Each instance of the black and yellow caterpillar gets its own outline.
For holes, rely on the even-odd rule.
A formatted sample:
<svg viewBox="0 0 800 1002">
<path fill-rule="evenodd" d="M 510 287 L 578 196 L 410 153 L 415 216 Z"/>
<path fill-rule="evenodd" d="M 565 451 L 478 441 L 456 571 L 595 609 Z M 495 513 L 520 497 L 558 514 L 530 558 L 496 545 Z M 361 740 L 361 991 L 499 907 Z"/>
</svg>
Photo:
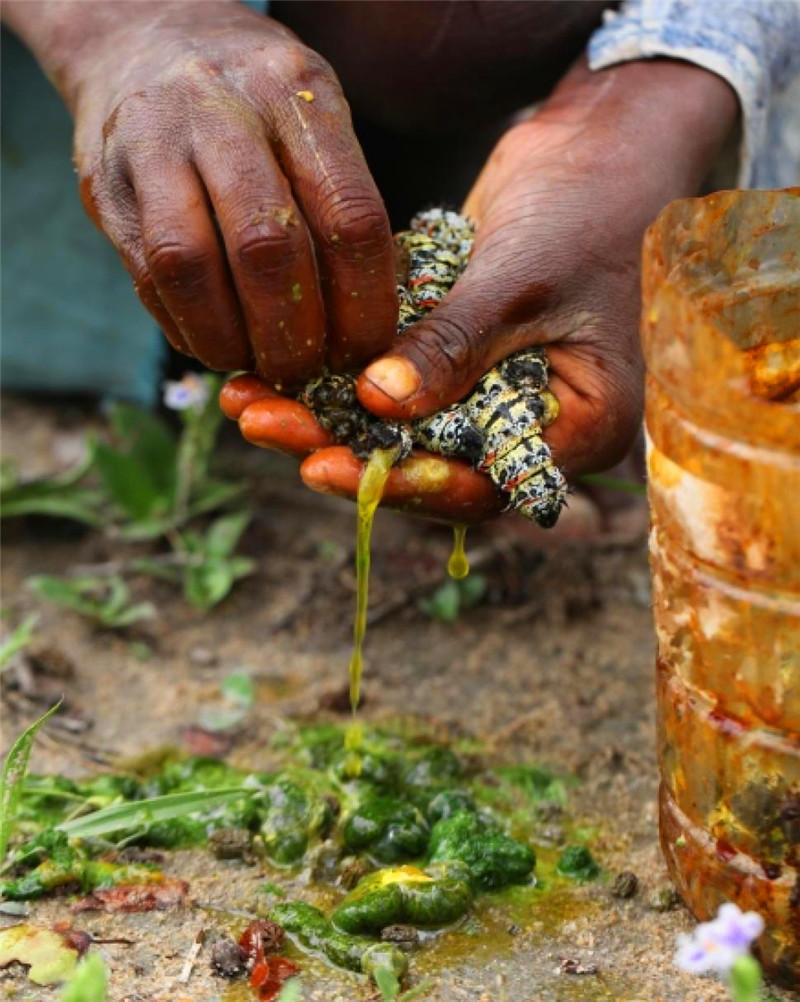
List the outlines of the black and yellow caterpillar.
<svg viewBox="0 0 800 1002">
<path fill-rule="evenodd" d="M 384 421 L 366 411 L 358 401 L 353 376 L 329 374 L 309 382 L 299 397 L 341 444 L 349 445 L 357 456 L 365 459 L 374 449 L 400 446 L 398 461 L 406 457 L 414 445 L 444 457 L 465 459 L 490 477 L 497 487 L 509 495 L 509 506 L 544 527 L 554 526 L 566 501 L 567 487 L 563 473 L 553 464 L 550 449 L 541 436 L 544 429 L 558 417 L 558 401 L 548 389 L 548 367 L 545 349 L 537 347 L 522 350 L 502 361 L 483 376 L 468 396 L 458 403 L 427 418 L 407 423 Z M 472 224 L 458 213 L 433 208 L 414 217 L 409 228 L 395 237 L 402 280 L 398 286 L 400 305 L 398 335 L 436 306 L 445 297 L 467 265 L 474 236 Z"/>
</svg>

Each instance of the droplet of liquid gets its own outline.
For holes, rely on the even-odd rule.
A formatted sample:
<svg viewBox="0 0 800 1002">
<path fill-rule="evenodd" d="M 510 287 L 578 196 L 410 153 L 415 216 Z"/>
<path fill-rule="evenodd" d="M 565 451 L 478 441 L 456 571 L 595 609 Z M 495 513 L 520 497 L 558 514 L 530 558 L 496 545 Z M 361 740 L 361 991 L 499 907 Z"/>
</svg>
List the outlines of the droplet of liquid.
<svg viewBox="0 0 800 1002">
<path fill-rule="evenodd" d="M 456 525 L 454 528 L 454 543 L 452 552 L 448 562 L 448 572 L 451 577 L 458 580 L 465 578 L 469 573 L 469 565 L 465 551 L 465 539 L 467 528 L 465 525 Z"/>
</svg>

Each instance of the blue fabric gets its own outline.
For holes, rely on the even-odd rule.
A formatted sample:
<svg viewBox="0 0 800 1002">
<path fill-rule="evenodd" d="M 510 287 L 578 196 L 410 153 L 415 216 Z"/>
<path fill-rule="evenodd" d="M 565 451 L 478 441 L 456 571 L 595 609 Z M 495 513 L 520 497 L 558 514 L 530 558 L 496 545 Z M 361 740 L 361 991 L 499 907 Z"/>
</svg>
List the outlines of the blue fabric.
<svg viewBox="0 0 800 1002">
<path fill-rule="evenodd" d="M 781 188 L 800 183 L 800 2 L 796 0 L 627 0 L 619 12 L 606 12 L 603 26 L 594 33 L 589 46 L 589 65 L 595 71 L 622 62 L 651 57 L 670 57 L 685 60 L 717 73 L 730 84 L 739 97 L 743 118 L 743 139 L 740 160 L 739 186 L 744 187 Z"/>
<path fill-rule="evenodd" d="M 83 211 L 71 158 L 72 119 L 30 54 L 10 33 L 2 31 L 2 157 L 0 161 L 2 248 L 2 338 L 0 342 L 0 375 L 5 388 L 63 392 L 86 392 L 124 398 L 147 405 L 156 400 L 165 350 L 163 338 L 134 293 L 131 280 L 112 246 L 95 228 Z"/>
</svg>

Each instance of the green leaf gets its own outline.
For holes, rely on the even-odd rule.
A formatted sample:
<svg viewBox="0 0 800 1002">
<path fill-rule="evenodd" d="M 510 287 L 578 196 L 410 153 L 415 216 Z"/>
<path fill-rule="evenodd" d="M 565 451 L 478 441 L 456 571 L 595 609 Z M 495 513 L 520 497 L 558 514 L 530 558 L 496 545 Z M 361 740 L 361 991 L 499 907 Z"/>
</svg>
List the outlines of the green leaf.
<svg viewBox="0 0 800 1002">
<path fill-rule="evenodd" d="M 461 593 L 457 582 L 453 580 L 448 580 L 436 590 L 430 598 L 421 602 L 421 606 L 424 612 L 432 618 L 438 619 L 447 622 L 453 622 L 457 619 L 461 601 Z"/>
<path fill-rule="evenodd" d="M 242 511 L 223 516 L 214 521 L 206 533 L 205 542 L 206 551 L 213 556 L 226 557 L 232 554 L 249 522 L 251 516 L 248 511 Z"/>
<path fill-rule="evenodd" d="M 155 558 L 144 557 L 135 559 L 130 565 L 132 572 L 146 574 L 159 579 L 174 583 L 180 582 L 182 575 L 182 570 L 181 566 L 166 564 Z"/>
<path fill-rule="evenodd" d="M 230 803 L 252 794 L 252 790 L 241 787 L 230 787 L 209 791 L 176 793 L 138 801 L 111 805 L 96 812 L 63 822 L 56 826 L 56 830 L 63 831 L 71 838 L 95 837 L 132 828 L 138 828 L 156 822 L 169 820 Z"/>
<path fill-rule="evenodd" d="M 151 413 L 125 404 L 116 404 L 111 410 L 110 421 L 113 432 L 120 441 L 126 454 L 134 458 L 145 470 L 162 495 L 171 499 L 174 495 L 176 479 L 177 440 L 173 432 L 163 420 Z"/>
<path fill-rule="evenodd" d="M 397 998 L 399 994 L 399 982 L 397 976 L 390 968 L 384 967 L 379 967 L 373 972 L 373 977 L 378 988 L 382 995 L 385 1002 L 394 1002 Z"/>
<path fill-rule="evenodd" d="M 9 636 L 0 643 L 0 670 L 21 650 L 32 642 L 34 635 L 34 629 L 39 618 L 38 614 L 34 614 L 25 619 Z"/>
<path fill-rule="evenodd" d="M 243 484 L 231 484 L 219 482 L 208 482 L 198 495 L 194 497 L 187 507 L 184 515 L 173 513 L 135 521 L 119 527 L 116 534 L 120 539 L 129 542 L 144 541 L 158 538 L 167 534 L 201 515 L 206 514 L 223 506 L 241 494 L 245 488 Z"/>
<path fill-rule="evenodd" d="M 27 584 L 31 591 L 38 597 L 67 607 L 84 614 L 91 614 L 93 604 L 84 597 L 84 583 L 90 580 L 94 583 L 98 579 L 91 579 L 77 578 L 71 581 L 52 575 L 38 575 L 28 579 Z"/>
<path fill-rule="evenodd" d="M 244 708 L 252 707 L 255 696 L 255 690 L 252 678 L 246 671 L 235 671 L 226 676 L 221 685 L 222 694 L 228 701 Z"/>
<path fill-rule="evenodd" d="M 108 578 L 88 577 L 77 577 L 73 579 L 65 579 L 52 575 L 40 575 L 29 579 L 28 585 L 38 597 L 67 607 L 109 629 L 120 629 L 146 618 L 153 618 L 156 614 L 155 608 L 149 601 L 128 606 L 129 590 L 123 579 L 116 575 Z"/>
<path fill-rule="evenodd" d="M 433 979 L 426 978 L 413 988 L 403 993 L 399 998 L 399 1002 L 413 1002 L 421 997 L 423 993 L 427 991 L 433 987 Z"/>
<path fill-rule="evenodd" d="M 209 479 L 195 491 L 187 510 L 187 518 L 193 518 L 202 514 L 206 514 L 228 503 L 244 491 L 244 484 L 231 483 Z"/>
<path fill-rule="evenodd" d="M 296 978 L 292 978 L 285 983 L 276 999 L 276 1002 L 301 1002 L 301 986 L 300 981 Z"/>
<path fill-rule="evenodd" d="M 235 581 L 252 574 L 256 567 L 256 561 L 252 558 L 240 556 L 230 557 L 228 561 Z"/>
<path fill-rule="evenodd" d="M 101 510 L 104 500 L 103 492 L 78 485 L 61 486 L 46 482 L 38 482 L 17 486 L 3 492 L 0 498 L 0 517 L 5 518 L 34 515 L 64 518 L 83 523 L 93 527 L 100 527 L 105 522 Z"/>
<path fill-rule="evenodd" d="M 72 974 L 77 962 L 78 955 L 75 949 L 67 945 L 62 935 L 55 931 L 31 925 L 19 925 L 0 930 L 0 967 L 4 967 L 15 961 L 28 966 L 28 979 L 38 985 L 51 985 L 63 981 Z"/>
<path fill-rule="evenodd" d="M 12 832 L 22 794 L 23 785 L 36 736 L 43 723 L 58 710 L 62 701 L 60 700 L 25 730 L 16 740 L 6 757 L 0 779 L 0 865 L 5 859 L 8 845 Z"/>
<path fill-rule="evenodd" d="M 457 582 L 459 588 L 462 604 L 464 608 L 471 608 L 479 604 L 486 594 L 488 583 L 487 578 L 483 574 L 475 573 Z"/>
<path fill-rule="evenodd" d="M 151 516 L 160 508 L 164 508 L 169 502 L 169 498 L 161 491 L 145 466 L 134 456 L 121 453 L 102 443 L 98 443 L 95 448 L 95 466 L 111 497 L 124 512 L 135 520 L 143 520 Z"/>
<path fill-rule="evenodd" d="M 209 609 L 226 597 L 234 583 L 234 576 L 229 562 L 210 557 L 202 564 L 196 567 L 187 567 L 184 582 L 184 595 L 191 604 L 202 609 Z"/>
<path fill-rule="evenodd" d="M 94 462 L 94 446 L 92 445 L 85 458 L 64 473 L 53 477 L 42 478 L 24 483 L 19 482 L 14 471 L 7 464 L 3 465 L 3 484 L 0 493 L 0 517 L 38 515 L 67 518 L 93 526 L 100 526 L 104 520 L 101 509 L 105 501 L 104 492 L 79 484 Z"/>
<path fill-rule="evenodd" d="M 108 986 L 108 973 L 104 962 L 101 956 L 95 953 L 90 953 L 78 964 L 73 973 L 63 988 L 60 1002 L 106 1002 Z"/>
<path fill-rule="evenodd" d="M 746 954 L 737 958 L 731 967 L 728 977 L 731 994 L 733 1002 L 758 1002 L 760 992 L 763 980 L 760 964 L 753 956 Z"/>
</svg>

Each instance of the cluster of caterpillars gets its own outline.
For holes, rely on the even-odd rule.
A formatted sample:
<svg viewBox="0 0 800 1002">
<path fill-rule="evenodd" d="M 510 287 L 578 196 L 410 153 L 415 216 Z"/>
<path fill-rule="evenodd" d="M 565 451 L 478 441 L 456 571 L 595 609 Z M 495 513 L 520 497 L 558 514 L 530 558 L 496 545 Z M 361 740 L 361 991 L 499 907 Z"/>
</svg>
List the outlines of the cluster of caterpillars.
<svg viewBox="0 0 800 1002">
<path fill-rule="evenodd" d="M 517 352 L 489 370 L 462 401 L 429 417 L 408 423 L 382 420 L 366 411 L 359 402 L 352 376 L 328 374 L 310 382 L 299 397 L 340 444 L 348 445 L 359 458 L 366 458 L 373 450 L 399 447 L 398 462 L 407 456 L 414 445 L 443 457 L 464 459 L 491 478 L 495 485 L 509 496 L 509 506 L 545 528 L 554 525 L 566 500 L 567 486 L 564 476 L 554 463 L 541 433 L 558 415 L 558 401 L 548 389 L 548 369 L 545 349 L 538 347 Z M 398 336 L 436 306 L 446 295 L 468 264 L 475 231 L 466 217 L 441 209 L 432 209 L 414 216 L 409 229 L 395 236 L 401 280 L 397 288 L 400 301 Z"/>
</svg>

